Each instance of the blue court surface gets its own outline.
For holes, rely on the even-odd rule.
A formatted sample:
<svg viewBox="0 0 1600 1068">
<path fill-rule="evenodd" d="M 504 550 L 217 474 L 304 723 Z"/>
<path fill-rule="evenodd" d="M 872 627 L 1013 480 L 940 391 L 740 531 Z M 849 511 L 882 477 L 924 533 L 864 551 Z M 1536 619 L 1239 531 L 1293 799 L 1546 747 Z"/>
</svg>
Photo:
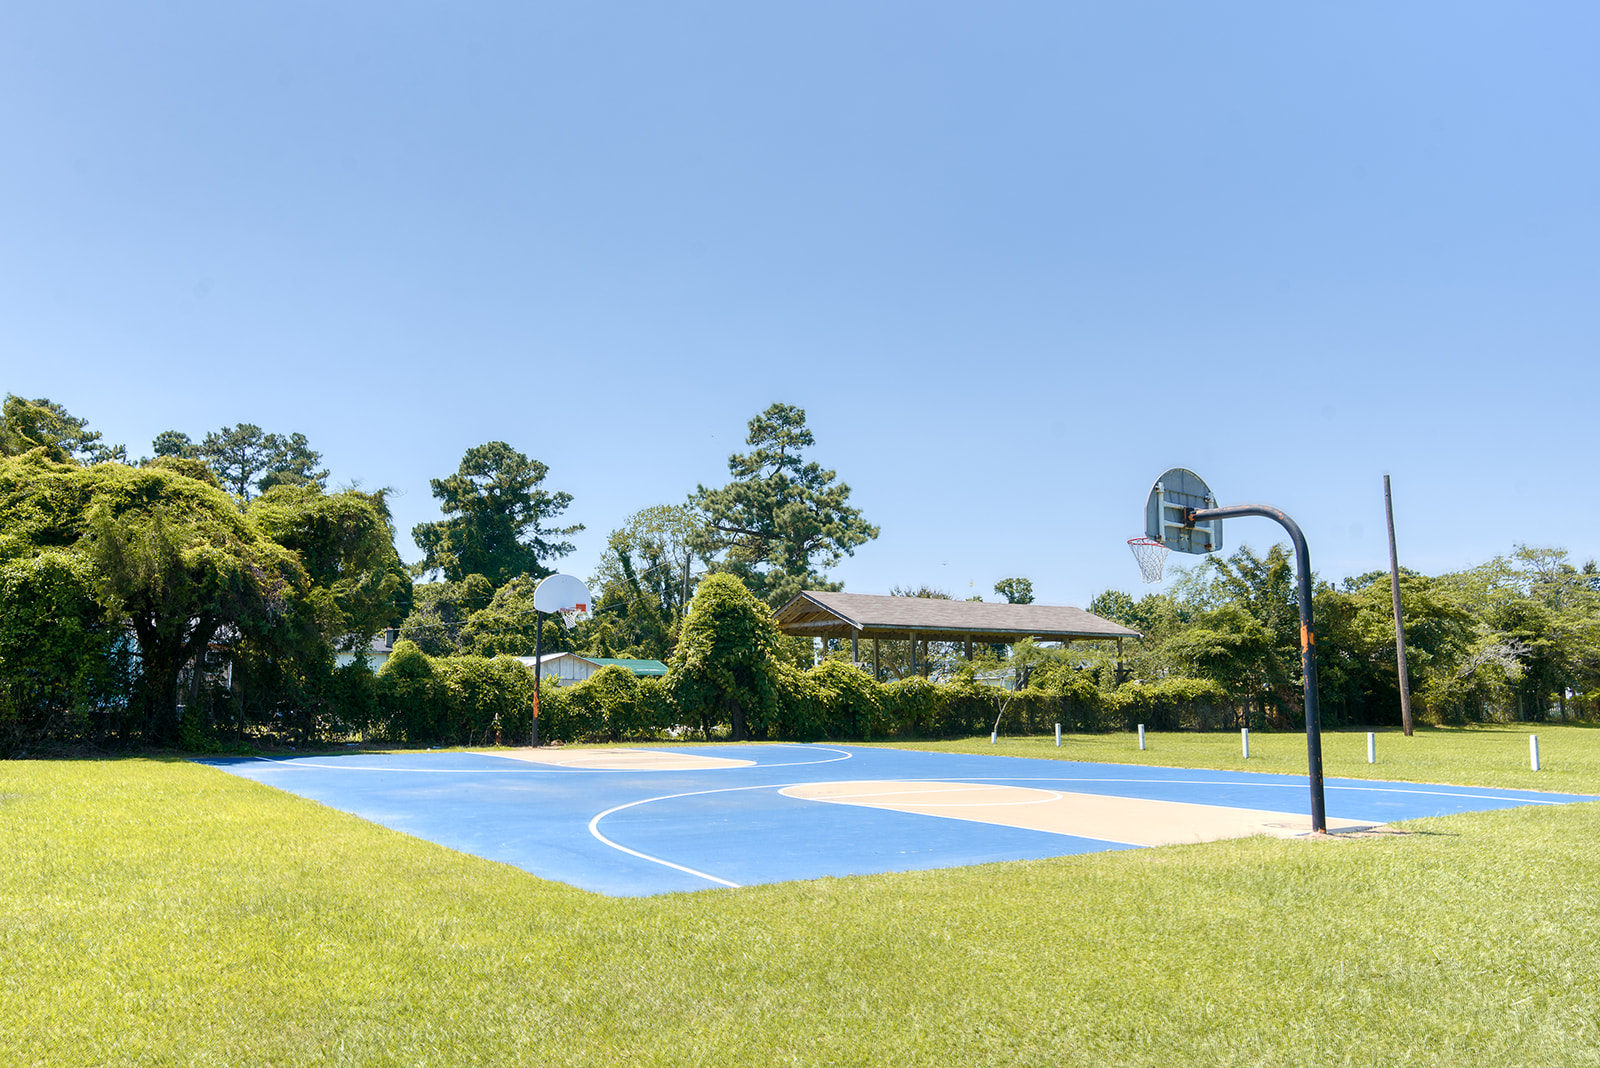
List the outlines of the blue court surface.
<svg viewBox="0 0 1600 1068">
<path fill-rule="evenodd" d="M 823 745 L 722 745 L 612 749 L 546 749 L 489 753 L 445 752 L 366 753 L 288 758 L 209 758 L 200 762 L 296 794 L 407 834 L 604 895 L 634 896 L 856 874 L 932 869 L 1267 833 L 1288 836 L 1309 830 L 1306 777 Z M 1596 800 L 1582 795 L 1330 778 L 1325 784 L 1330 829 L 1353 828 L 1434 815 Z"/>
</svg>

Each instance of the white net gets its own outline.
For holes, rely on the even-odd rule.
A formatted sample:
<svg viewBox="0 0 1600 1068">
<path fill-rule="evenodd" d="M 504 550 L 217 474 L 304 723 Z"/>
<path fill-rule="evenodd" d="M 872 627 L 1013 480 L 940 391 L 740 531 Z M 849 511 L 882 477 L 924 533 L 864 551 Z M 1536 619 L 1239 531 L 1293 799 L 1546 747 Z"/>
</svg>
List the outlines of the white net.
<svg viewBox="0 0 1600 1068">
<path fill-rule="evenodd" d="M 1159 541 L 1146 537 L 1136 537 L 1128 540 L 1128 544 L 1138 564 L 1144 582 L 1151 583 L 1161 580 L 1165 560 L 1170 550 Z"/>
<path fill-rule="evenodd" d="M 588 616 L 585 606 L 578 605 L 557 610 L 566 628 L 570 630 L 574 629 L 580 619 Z"/>
</svg>

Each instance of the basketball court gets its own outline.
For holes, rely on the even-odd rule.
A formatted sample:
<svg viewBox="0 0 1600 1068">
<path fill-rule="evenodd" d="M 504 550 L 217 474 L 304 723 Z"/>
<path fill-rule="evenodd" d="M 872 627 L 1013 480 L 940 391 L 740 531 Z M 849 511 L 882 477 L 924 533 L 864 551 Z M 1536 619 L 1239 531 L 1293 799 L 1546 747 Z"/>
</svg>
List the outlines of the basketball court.
<svg viewBox="0 0 1600 1068">
<path fill-rule="evenodd" d="M 208 758 L 200 762 L 328 805 L 398 831 L 597 893 L 636 896 L 826 877 L 930 869 L 1262 835 L 1289 837 L 1310 833 L 1306 777 L 825 745 L 721 744 L 613 749 L 547 748 L 480 753 L 409 752 L 288 758 Z M 1326 779 L 1328 830 L 1349 833 L 1405 819 L 1513 807 L 1590 801 L 1590 796 L 1366 780 Z"/>
</svg>

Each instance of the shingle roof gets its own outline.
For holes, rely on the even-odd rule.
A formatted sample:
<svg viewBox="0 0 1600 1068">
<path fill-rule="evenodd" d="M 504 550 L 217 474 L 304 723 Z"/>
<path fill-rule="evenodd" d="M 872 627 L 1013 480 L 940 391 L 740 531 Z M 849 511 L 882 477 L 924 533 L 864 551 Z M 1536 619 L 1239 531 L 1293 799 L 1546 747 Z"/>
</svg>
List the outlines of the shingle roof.
<svg viewBox="0 0 1600 1068">
<path fill-rule="evenodd" d="M 1018 640 L 1026 636 L 1048 640 L 1105 640 L 1140 637 L 1138 632 L 1074 607 L 1031 604 L 1003 604 L 924 598 L 804 591 L 775 614 L 783 633 L 800 636 L 840 638 L 846 637 L 906 639 L 913 630 L 919 639 L 950 641 L 968 638 Z"/>
</svg>

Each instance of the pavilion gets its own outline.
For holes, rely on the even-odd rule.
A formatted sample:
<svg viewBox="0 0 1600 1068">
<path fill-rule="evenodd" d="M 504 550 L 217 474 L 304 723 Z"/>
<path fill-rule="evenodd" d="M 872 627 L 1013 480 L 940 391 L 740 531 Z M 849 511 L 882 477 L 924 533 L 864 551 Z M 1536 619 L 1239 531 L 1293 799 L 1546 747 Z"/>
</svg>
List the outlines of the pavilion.
<svg viewBox="0 0 1600 1068">
<path fill-rule="evenodd" d="M 874 676 L 878 676 L 878 641 L 885 639 L 912 642 L 913 668 L 917 641 L 961 641 L 970 660 L 974 642 L 1011 644 L 1026 638 L 1067 643 L 1086 641 L 1117 641 L 1119 662 L 1123 638 L 1139 638 L 1141 633 L 1074 607 L 1031 604 L 1006 604 L 926 598 L 813 591 L 804 591 L 775 613 L 780 630 L 790 636 L 850 639 L 852 660 L 860 664 L 860 640 L 871 639 Z"/>
</svg>

